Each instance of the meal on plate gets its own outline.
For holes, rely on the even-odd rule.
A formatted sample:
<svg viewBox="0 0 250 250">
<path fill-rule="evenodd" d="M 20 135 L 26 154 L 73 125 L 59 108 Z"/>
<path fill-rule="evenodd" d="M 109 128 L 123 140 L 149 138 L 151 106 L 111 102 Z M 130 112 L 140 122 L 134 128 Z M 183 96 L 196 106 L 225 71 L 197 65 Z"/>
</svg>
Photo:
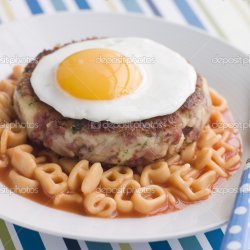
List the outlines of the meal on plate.
<svg viewBox="0 0 250 250">
<path fill-rule="evenodd" d="M 0 180 L 13 191 L 48 206 L 81 214 L 102 217 L 136 217 L 160 214 L 183 208 L 188 205 L 208 198 L 218 184 L 230 177 L 239 167 L 241 159 L 241 142 L 239 133 L 232 125 L 233 119 L 225 99 L 208 86 L 205 77 L 195 71 L 194 67 L 182 56 L 161 44 L 145 38 L 126 37 L 128 38 L 93 38 L 57 46 L 50 50 L 44 50 L 23 69 L 19 66 L 15 66 L 9 78 L 0 82 L 0 169 Z"/>
</svg>

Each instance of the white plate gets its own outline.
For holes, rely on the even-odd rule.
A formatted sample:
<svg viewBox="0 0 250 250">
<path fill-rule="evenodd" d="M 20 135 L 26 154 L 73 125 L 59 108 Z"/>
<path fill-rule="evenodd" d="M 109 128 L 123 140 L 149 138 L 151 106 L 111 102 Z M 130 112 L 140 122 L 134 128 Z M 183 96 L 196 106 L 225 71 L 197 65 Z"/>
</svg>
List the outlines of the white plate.
<svg viewBox="0 0 250 250">
<path fill-rule="evenodd" d="M 0 28 L 0 56 L 34 56 L 45 48 L 50 48 L 59 42 L 66 42 L 92 36 L 138 36 L 150 38 L 162 43 L 179 52 L 189 60 L 195 66 L 197 70 L 205 75 L 211 85 L 226 97 L 238 123 L 248 122 L 248 103 L 249 95 L 250 70 L 249 65 L 231 64 L 224 65 L 214 63 L 217 57 L 231 57 L 240 56 L 244 58 L 244 54 L 228 45 L 194 29 L 190 29 L 157 19 L 148 19 L 140 16 L 128 15 L 81 13 L 65 13 L 52 16 L 42 16 L 26 21 L 10 24 Z M 231 194 L 224 195 L 218 194 L 214 195 L 208 200 L 196 205 L 192 205 L 181 211 L 168 214 L 145 218 L 117 219 L 103 219 L 80 216 L 46 207 L 16 195 L 0 194 L 0 217 L 25 227 L 52 234 L 73 238 L 97 241 L 111 241 L 127 242 L 150 241 L 180 237 L 211 229 L 224 224 L 228 219 L 235 195 Z M 226 183 L 223 187 L 236 187 L 241 174 L 241 170 Z M 10 65 L 1 65 L 0 70 L 1 77 L 11 69 Z M 242 138 L 246 138 L 242 129 Z"/>
</svg>

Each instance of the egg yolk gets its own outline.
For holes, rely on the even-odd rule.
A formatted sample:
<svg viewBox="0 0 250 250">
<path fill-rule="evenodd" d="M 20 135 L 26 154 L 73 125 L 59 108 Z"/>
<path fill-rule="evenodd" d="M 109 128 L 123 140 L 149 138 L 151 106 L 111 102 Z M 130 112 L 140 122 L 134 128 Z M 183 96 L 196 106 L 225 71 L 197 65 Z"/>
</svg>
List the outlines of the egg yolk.
<svg viewBox="0 0 250 250">
<path fill-rule="evenodd" d="M 111 100 L 134 92 L 140 85 L 142 81 L 142 76 L 138 67 L 130 60 L 123 55 L 115 51 L 108 49 L 88 49 L 72 54 L 59 64 L 56 73 L 57 82 L 61 88 L 69 94 L 77 98 L 92 100 Z"/>
</svg>

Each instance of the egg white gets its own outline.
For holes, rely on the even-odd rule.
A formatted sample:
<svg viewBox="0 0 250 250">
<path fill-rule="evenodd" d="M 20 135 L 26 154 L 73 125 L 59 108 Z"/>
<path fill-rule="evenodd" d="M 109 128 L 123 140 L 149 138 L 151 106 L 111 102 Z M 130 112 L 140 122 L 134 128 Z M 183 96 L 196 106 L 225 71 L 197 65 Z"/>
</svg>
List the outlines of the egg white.
<svg viewBox="0 0 250 250">
<path fill-rule="evenodd" d="M 84 41 L 68 45 L 42 58 L 37 65 L 32 74 L 31 79 L 31 84 L 38 98 L 52 107 L 65 117 L 76 119 L 87 119 L 94 122 L 105 121 L 109 121 L 113 123 L 123 123 L 137 121 L 173 113 L 181 107 L 186 100 L 195 90 L 197 75 L 193 67 L 182 56 L 166 47 L 154 41 L 147 39 L 130 37 L 128 38 L 109 38 L 94 40 Z M 69 56 L 79 51 L 94 48 L 104 48 L 114 50 L 130 58 L 134 57 L 139 58 L 145 57 L 154 58 L 155 63 L 147 64 L 137 64 L 142 74 L 143 80 L 141 86 L 133 93 L 111 100 L 81 100 L 70 95 L 60 88 L 56 81 L 55 74 L 57 68 L 60 63 Z"/>
</svg>

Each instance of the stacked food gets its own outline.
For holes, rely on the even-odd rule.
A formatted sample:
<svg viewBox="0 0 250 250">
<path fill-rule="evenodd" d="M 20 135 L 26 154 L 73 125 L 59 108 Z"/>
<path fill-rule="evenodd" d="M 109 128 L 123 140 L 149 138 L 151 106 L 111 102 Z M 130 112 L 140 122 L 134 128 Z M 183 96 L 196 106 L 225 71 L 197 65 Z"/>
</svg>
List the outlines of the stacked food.
<svg viewBox="0 0 250 250">
<path fill-rule="evenodd" d="M 1 151 L 5 164 L 4 176 L 11 181 L 11 185 L 38 189 L 39 196 L 52 198 L 51 206 L 85 214 L 107 217 L 157 214 L 181 208 L 188 203 L 208 198 L 218 180 L 229 177 L 234 170 L 239 166 L 241 150 L 240 138 L 238 132 L 228 125 L 232 120 L 226 101 L 213 90 L 209 89 L 205 78 L 197 73 L 191 64 L 177 53 L 154 41 L 142 38 L 127 38 L 114 38 L 92 39 L 71 43 L 41 52 L 34 61 L 29 64 L 18 78 L 17 85 L 14 95 L 14 108 L 19 120 L 17 124 L 26 124 L 26 126 L 12 126 L 16 120 L 12 106 L 12 91 L 5 91 L 14 84 L 13 79 L 8 81 L 4 94 L 9 101 L 4 103 L 9 110 L 7 122 L 1 132 Z M 44 198 L 36 199 L 44 203 Z"/>
</svg>

